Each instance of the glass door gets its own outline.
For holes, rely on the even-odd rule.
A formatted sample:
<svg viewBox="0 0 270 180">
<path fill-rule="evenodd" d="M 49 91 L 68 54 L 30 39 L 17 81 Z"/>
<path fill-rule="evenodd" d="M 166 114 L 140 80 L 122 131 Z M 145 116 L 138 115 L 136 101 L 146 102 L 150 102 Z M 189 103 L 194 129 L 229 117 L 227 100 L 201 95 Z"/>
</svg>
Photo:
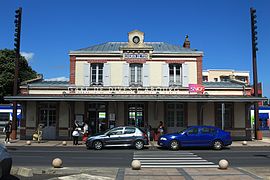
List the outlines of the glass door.
<svg viewBox="0 0 270 180">
<path fill-rule="evenodd" d="M 128 120 L 127 125 L 133 126 L 144 127 L 144 104 L 138 103 L 131 103 L 133 104 L 128 104 Z"/>
<path fill-rule="evenodd" d="M 39 124 L 42 124 L 43 127 L 42 132 L 42 138 L 45 139 L 56 139 L 56 103 L 43 103 L 39 104 Z"/>
<path fill-rule="evenodd" d="M 106 104 L 104 103 L 89 103 L 88 108 L 89 117 L 89 121 L 88 124 L 89 124 L 91 129 L 91 133 L 93 134 L 97 133 L 102 132 L 108 129 L 108 125 L 106 109 Z"/>
<path fill-rule="evenodd" d="M 167 103 L 166 108 L 166 119 L 165 124 L 167 127 L 167 132 L 169 133 L 176 132 L 183 129 L 184 127 L 184 104 L 182 103 Z"/>
</svg>

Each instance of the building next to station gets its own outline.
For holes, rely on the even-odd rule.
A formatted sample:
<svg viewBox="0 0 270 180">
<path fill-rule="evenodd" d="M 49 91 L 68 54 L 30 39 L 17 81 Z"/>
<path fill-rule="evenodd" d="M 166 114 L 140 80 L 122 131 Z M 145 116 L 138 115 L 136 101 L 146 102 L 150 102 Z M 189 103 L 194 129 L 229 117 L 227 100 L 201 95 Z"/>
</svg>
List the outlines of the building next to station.
<svg viewBox="0 0 270 180">
<path fill-rule="evenodd" d="M 239 71 L 228 69 L 209 69 L 207 70 L 203 70 L 203 82 L 218 82 L 223 81 L 221 82 L 229 81 L 235 80 L 233 81 L 239 81 L 245 83 L 249 85 L 250 83 L 249 71 Z"/>
<path fill-rule="evenodd" d="M 122 125 L 127 125 L 143 127 L 149 124 L 154 128 L 158 127 L 159 122 L 163 121 L 167 132 L 174 132 L 193 125 L 213 125 L 229 131 L 234 138 L 251 139 L 250 108 L 253 103 L 265 99 L 251 96 L 251 88 L 248 84 L 231 81 L 221 82 L 203 82 L 202 72 L 203 52 L 190 48 L 190 42 L 187 35 L 182 46 L 169 44 L 164 42 L 144 42 L 144 32 L 134 30 L 128 34 L 128 42 L 109 42 L 69 52 L 70 62 L 70 82 L 48 81 L 40 79 L 33 80 L 21 85 L 19 95 L 5 97 L 6 100 L 17 100 L 22 106 L 23 117 L 21 121 L 20 139 L 31 139 L 34 132 L 39 124 L 43 124 L 43 139 L 71 139 L 71 132 L 75 121 L 86 122 L 93 133 L 99 132 L 112 127 Z M 222 106 L 225 113 L 222 117 Z"/>
</svg>

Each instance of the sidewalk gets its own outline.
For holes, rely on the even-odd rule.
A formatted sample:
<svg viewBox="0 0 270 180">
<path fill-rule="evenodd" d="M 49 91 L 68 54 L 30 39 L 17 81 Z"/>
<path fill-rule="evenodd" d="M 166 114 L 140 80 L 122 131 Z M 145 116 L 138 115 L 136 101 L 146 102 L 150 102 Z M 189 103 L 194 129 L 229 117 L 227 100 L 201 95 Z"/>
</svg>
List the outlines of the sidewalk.
<svg viewBox="0 0 270 180">
<path fill-rule="evenodd" d="M 122 180 L 166 180 L 178 180 L 185 179 L 189 180 L 194 179 L 198 179 L 202 180 L 207 179 L 233 179 L 237 180 L 242 179 L 248 180 L 257 179 L 270 179 L 270 167 L 250 168 L 233 168 L 229 167 L 227 170 L 223 170 L 216 168 L 143 168 L 140 170 L 133 170 L 130 168 L 87 168 L 83 167 L 77 168 L 73 168 L 65 167 L 56 169 L 56 168 L 41 167 L 29 168 L 34 176 L 25 177 L 18 175 L 19 169 L 22 167 L 13 167 L 11 173 L 11 174 L 16 176 L 23 180 L 24 179 L 35 179 L 37 178 L 41 180 L 43 179 L 58 180 L 58 179 L 65 180 L 77 179 L 84 180 Z"/>
<path fill-rule="evenodd" d="M 217 168 L 143 168 L 140 170 L 133 170 L 130 168 L 110 168 L 98 167 L 94 168 L 80 167 L 76 168 L 66 167 L 63 162 L 63 168 L 41 167 L 24 167 L 30 169 L 33 174 L 33 177 L 24 177 L 17 174 L 22 167 L 12 167 L 11 174 L 23 180 L 26 179 L 45 179 L 56 180 L 60 179 L 65 180 L 77 179 L 102 180 L 114 180 L 112 179 L 121 180 L 139 180 L 143 179 L 154 180 L 176 180 L 187 179 L 189 180 L 194 179 L 198 179 L 202 180 L 207 179 L 233 179 L 237 180 L 242 179 L 270 179 L 270 167 L 230 167 L 226 170 L 222 170 Z M 40 143 L 34 142 L 36 141 L 31 141 L 32 145 L 27 145 L 25 140 L 13 140 L 10 144 L 6 144 L 6 146 L 30 146 L 59 147 L 59 148 L 68 146 L 69 147 L 80 147 L 84 148 L 86 144 L 81 143 L 80 145 L 74 146 L 72 141 L 66 141 L 67 145 L 65 146 L 61 143 L 64 141 L 45 141 L 45 140 Z M 246 145 L 242 145 L 242 141 L 234 141 L 231 146 L 234 147 L 259 146 L 270 146 L 270 137 L 266 137 L 262 140 L 258 140 L 248 141 Z M 149 147 L 152 148 L 158 145 L 156 142 L 151 141 Z M 0 140 L 1 144 L 3 142 L 1 138 Z"/>
<path fill-rule="evenodd" d="M 258 146 L 270 146 L 270 137 L 263 137 L 263 140 L 257 140 L 247 141 L 247 145 L 242 145 L 243 141 L 233 141 L 231 147 L 243 147 L 249 146 L 247 147 Z M 47 147 L 45 146 L 60 147 L 66 147 L 61 143 L 64 141 L 58 141 L 44 140 L 39 143 L 36 141 L 31 141 L 31 146 L 42 146 Z M 27 140 L 11 140 L 11 143 L 9 144 L 4 144 L 7 146 L 30 146 L 26 144 Z M 85 147 L 85 145 L 83 141 L 78 142 L 81 144 L 74 146 L 72 141 L 66 141 L 67 145 L 65 146 L 74 147 Z M 150 141 L 148 147 L 158 147 L 157 142 L 158 141 Z M 4 143 L 4 139 L 0 139 L 0 143 Z"/>
</svg>

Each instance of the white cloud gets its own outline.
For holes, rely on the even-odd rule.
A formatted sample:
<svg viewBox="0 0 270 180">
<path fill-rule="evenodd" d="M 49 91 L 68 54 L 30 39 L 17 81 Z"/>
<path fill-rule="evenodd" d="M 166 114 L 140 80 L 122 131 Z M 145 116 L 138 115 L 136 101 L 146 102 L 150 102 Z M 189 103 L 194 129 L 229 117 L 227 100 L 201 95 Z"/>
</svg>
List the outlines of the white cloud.
<svg viewBox="0 0 270 180">
<path fill-rule="evenodd" d="M 45 81 L 69 81 L 69 78 L 63 76 L 61 77 L 52 78 L 48 79 L 45 79 Z"/>
<path fill-rule="evenodd" d="M 23 55 L 28 62 L 33 58 L 34 54 L 35 53 L 29 52 L 30 53 L 26 52 L 22 52 L 20 53 L 22 57 Z"/>
</svg>

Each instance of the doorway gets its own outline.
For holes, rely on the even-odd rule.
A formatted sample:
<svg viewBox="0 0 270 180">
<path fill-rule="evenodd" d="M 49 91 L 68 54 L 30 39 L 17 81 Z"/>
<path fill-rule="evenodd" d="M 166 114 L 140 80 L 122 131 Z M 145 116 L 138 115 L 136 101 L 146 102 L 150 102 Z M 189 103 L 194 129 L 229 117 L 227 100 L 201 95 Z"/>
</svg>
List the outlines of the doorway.
<svg viewBox="0 0 270 180">
<path fill-rule="evenodd" d="M 167 103 L 166 106 L 166 113 L 165 124 L 167 127 L 167 132 L 170 133 L 176 132 L 185 128 L 184 125 L 184 103 Z"/>
<path fill-rule="evenodd" d="M 143 103 L 129 103 L 128 106 L 128 120 L 127 125 L 133 126 L 144 127 L 145 119 L 145 108 Z"/>
<path fill-rule="evenodd" d="M 91 133 L 93 134 L 97 133 L 102 132 L 108 129 L 107 112 L 107 107 L 106 103 L 89 103 L 88 106 L 88 112 L 89 122 L 87 122 L 89 125 L 90 130 L 91 128 Z"/>
<path fill-rule="evenodd" d="M 56 103 L 40 103 L 39 106 L 39 120 L 38 127 L 40 123 L 41 124 L 43 128 L 42 129 L 42 138 L 45 139 L 56 139 L 56 121 L 57 115 L 56 117 L 57 112 Z"/>
</svg>

